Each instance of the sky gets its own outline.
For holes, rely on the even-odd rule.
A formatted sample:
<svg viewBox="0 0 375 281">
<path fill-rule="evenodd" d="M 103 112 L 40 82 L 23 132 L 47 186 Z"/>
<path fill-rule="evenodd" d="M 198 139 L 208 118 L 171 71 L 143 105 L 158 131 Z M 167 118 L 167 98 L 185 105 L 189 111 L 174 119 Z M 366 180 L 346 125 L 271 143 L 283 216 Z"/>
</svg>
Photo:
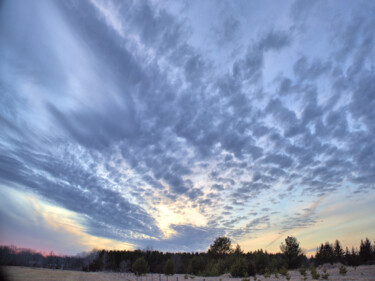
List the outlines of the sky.
<svg viewBox="0 0 375 281">
<path fill-rule="evenodd" d="M 65 254 L 74 254 L 95 248 L 118 249 L 152 249 L 166 251 L 205 251 L 216 237 L 226 235 L 246 251 L 263 248 L 278 253 L 280 244 L 287 236 L 296 236 L 306 254 L 310 253 L 323 242 L 339 239 L 344 246 L 359 246 L 360 240 L 366 238 L 375 239 L 375 17 L 375 1 L 247 1 L 130 1 L 98 0 L 36 1 L 2 0 L 0 7 L 0 243 Z"/>
</svg>

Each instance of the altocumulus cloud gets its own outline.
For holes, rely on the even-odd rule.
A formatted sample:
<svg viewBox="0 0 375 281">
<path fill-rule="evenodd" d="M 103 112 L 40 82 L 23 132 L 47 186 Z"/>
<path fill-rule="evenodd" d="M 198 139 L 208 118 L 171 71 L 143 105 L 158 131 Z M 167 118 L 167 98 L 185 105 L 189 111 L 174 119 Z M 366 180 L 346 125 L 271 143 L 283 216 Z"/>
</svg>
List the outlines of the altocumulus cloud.
<svg viewBox="0 0 375 281">
<path fill-rule="evenodd" d="M 370 31 L 375 29 L 374 5 L 367 1 L 360 5 L 338 1 L 312 4 L 308 1 L 285 2 L 282 9 L 259 4 L 258 22 L 249 29 L 245 11 L 253 9 L 249 3 L 215 5 L 209 18 L 193 3 L 166 4 L 144 1 L 40 1 L 33 3 L 17 1 L 3 1 L 0 5 L 0 99 L 0 180 L 2 184 L 34 192 L 54 204 L 74 212 L 82 217 L 82 226 L 88 234 L 130 243 L 138 247 L 152 246 L 164 250 L 204 250 L 215 236 L 225 234 L 240 240 L 274 227 L 282 232 L 288 229 L 310 227 L 318 221 L 317 214 L 312 212 L 290 214 L 285 221 L 289 226 L 280 226 L 274 219 L 284 205 L 299 201 L 307 203 L 345 188 L 348 196 L 374 191 L 375 173 L 375 109 L 374 36 Z M 196 222 L 186 218 L 192 213 L 200 215 Z M 185 5 L 186 13 L 180 16 L 181 5 Z"/>
</svg>

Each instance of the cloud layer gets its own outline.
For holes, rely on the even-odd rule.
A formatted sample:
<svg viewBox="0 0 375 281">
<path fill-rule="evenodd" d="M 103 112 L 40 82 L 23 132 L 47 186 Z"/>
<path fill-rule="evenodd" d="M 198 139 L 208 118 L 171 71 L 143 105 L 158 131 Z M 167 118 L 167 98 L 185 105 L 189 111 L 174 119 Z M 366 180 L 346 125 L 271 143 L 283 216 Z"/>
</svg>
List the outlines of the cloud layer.
<svg viewBox="0 0 375 281">
<path fill-rule="evenodd" d="M 374 37 L 371 31 L 375 28 L 374 5 L 366 0 L 361 5 L 352 3 L 295 1 L 268 9 L 267 3 L 223 3 L 198 7 L 193 2 L 163 3 L 140 1 L 71 1 L 60 2 L 40 1 L 32 4 L 5 0 L 0 7 L 0 131 L 0 184 L 34 192 L 54 204 L 77 214 L 87 234 L 129 243 L 137 247 L 151 246 L 163 250 L 204 250 L 217 235 L 228 235 L 238 241 L 248 240 L 267 230 L 276 233 L 313 227 L 319 220 L 315 211 L 324 198 L 340 193 L 350 198 L 373 194 L 375 186 L 375 106 Z M 254 9 L 260 12 L 251 18 Z M 305 207 L 318 202 L 313 208 Z"/>
</svg>

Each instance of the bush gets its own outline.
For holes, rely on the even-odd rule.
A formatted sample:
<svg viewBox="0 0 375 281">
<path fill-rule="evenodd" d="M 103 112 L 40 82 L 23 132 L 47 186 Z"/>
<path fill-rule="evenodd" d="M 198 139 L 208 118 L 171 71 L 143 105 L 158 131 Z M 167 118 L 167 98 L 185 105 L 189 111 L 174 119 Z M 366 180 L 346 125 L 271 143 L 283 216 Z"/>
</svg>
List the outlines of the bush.
<svg viewBox="0 0 375 281">
<path fill-rule="evenodd" d="M 188 275 L 186 273 L 184 276 L 184 279 L 188 279 Z"/>
<path fill-rule="evenodd" d="M 347 271 L 346 267 L 342 265 L 339 270 L 339 273 L 342 275 L 346 275 Z"/>
<path fill-rule="evenodd" d="M 149 266 L 147 262 L 144 258 L 145 257 L 140 257 L 142 258 L 139 258 L 133 263 L 132 268 L 133 273 L 134 273 L 138 275 L 145 274 L 149 271 Z"/>
<path fill-rule="evenodd" d="M 265 278 L 269 278 L 271 275 L 271 274 L 268 268 L 266 268 L 265 271 L 264 276 Z"/>
<path fill-rule="evenodd" d="M 284 276 L 287 276 L 288 272 L 288 270 L 284 267 L 282 267 L 279 271 L 280 274 Z"/>
<path fill-rule="evenodd" d="M 246 275 L 247 269 L 247 265 L 245 260 L 243 259 L 237 259 L 234 264 L 233 264 L 231 268 L 230 273 L 232 277 L 242 277 Z"/>
<path fill-rule="evenodd" d="M 327 280 L 328 280 L 329 274 L 327 273 L 325 273 L 321 275 L 321 278 Z"/>
<path fill-rule="evenodd" d="M 303 266 L 302 265 L 299 269 L 299 273 L 303 276 L 306 276 L 306 268 Z"/>
<path fill-rule="evenodd" d="M 313 279 L 318 280 L 320 278 L 320 274 L 318 274 L 314 266 L 312 266 L 310 267 L 310 271 L 312 278 Z"/>
</svg>

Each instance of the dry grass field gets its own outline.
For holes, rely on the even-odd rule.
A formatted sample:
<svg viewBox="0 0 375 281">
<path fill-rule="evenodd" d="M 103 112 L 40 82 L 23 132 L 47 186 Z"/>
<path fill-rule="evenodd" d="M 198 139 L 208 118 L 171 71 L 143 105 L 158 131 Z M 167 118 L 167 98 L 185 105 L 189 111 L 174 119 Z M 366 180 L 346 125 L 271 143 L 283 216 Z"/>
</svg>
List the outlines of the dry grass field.
<svg viewBox="0 0 375 281">
<path fill-rule="evenodd" d="M 2 267 L 2 271 L 7 275 L 9 281 L 91 281 L 115 281 L 120 280 L 133 281 L 137 281 L 137 279 L 133 274 L 127 273 L 121 273 L 99 272 L 101 273 L 68 271 L 22 267 Z M 360 266 L 356 268 L 347 267 L 348 273 L 344 276 L 339 274 L 339 266 L 327 266 L 326 271 L 329 275 L 328 280 L 343 280 L 347 281 L 351 280 L 368 281 L 375 281 L 375 266 Z M 219 277 L 207 277 L 189 276 L 188 281 L 240 281 L 243 279 L 237 278 L 230 278 L 227 274 Z M 163 275 L 160 275 L 160 281 L 185 281 L 184 275 L 176 275 L 167 277 Z M 159 281 L 159 274 L 149 274 L 138 278 L 138 281 Z M 257 275 L 257 280 L 278 281 L 286 280 L 286 278 L 279 275 L 277 279 L 273 274 L 271 277 L 267 278 Z M 289 271 L 291 280 L 295 281 L 304 280 L 298 271 Z M 308 278 L 305 280 L 312 280 L 312 279 L 308 270 Z M 322 273 L 322 267 L 318 268 L 318 272 Z M 250 280 L 254 280 L 253 276 Z"/>
</svg>

